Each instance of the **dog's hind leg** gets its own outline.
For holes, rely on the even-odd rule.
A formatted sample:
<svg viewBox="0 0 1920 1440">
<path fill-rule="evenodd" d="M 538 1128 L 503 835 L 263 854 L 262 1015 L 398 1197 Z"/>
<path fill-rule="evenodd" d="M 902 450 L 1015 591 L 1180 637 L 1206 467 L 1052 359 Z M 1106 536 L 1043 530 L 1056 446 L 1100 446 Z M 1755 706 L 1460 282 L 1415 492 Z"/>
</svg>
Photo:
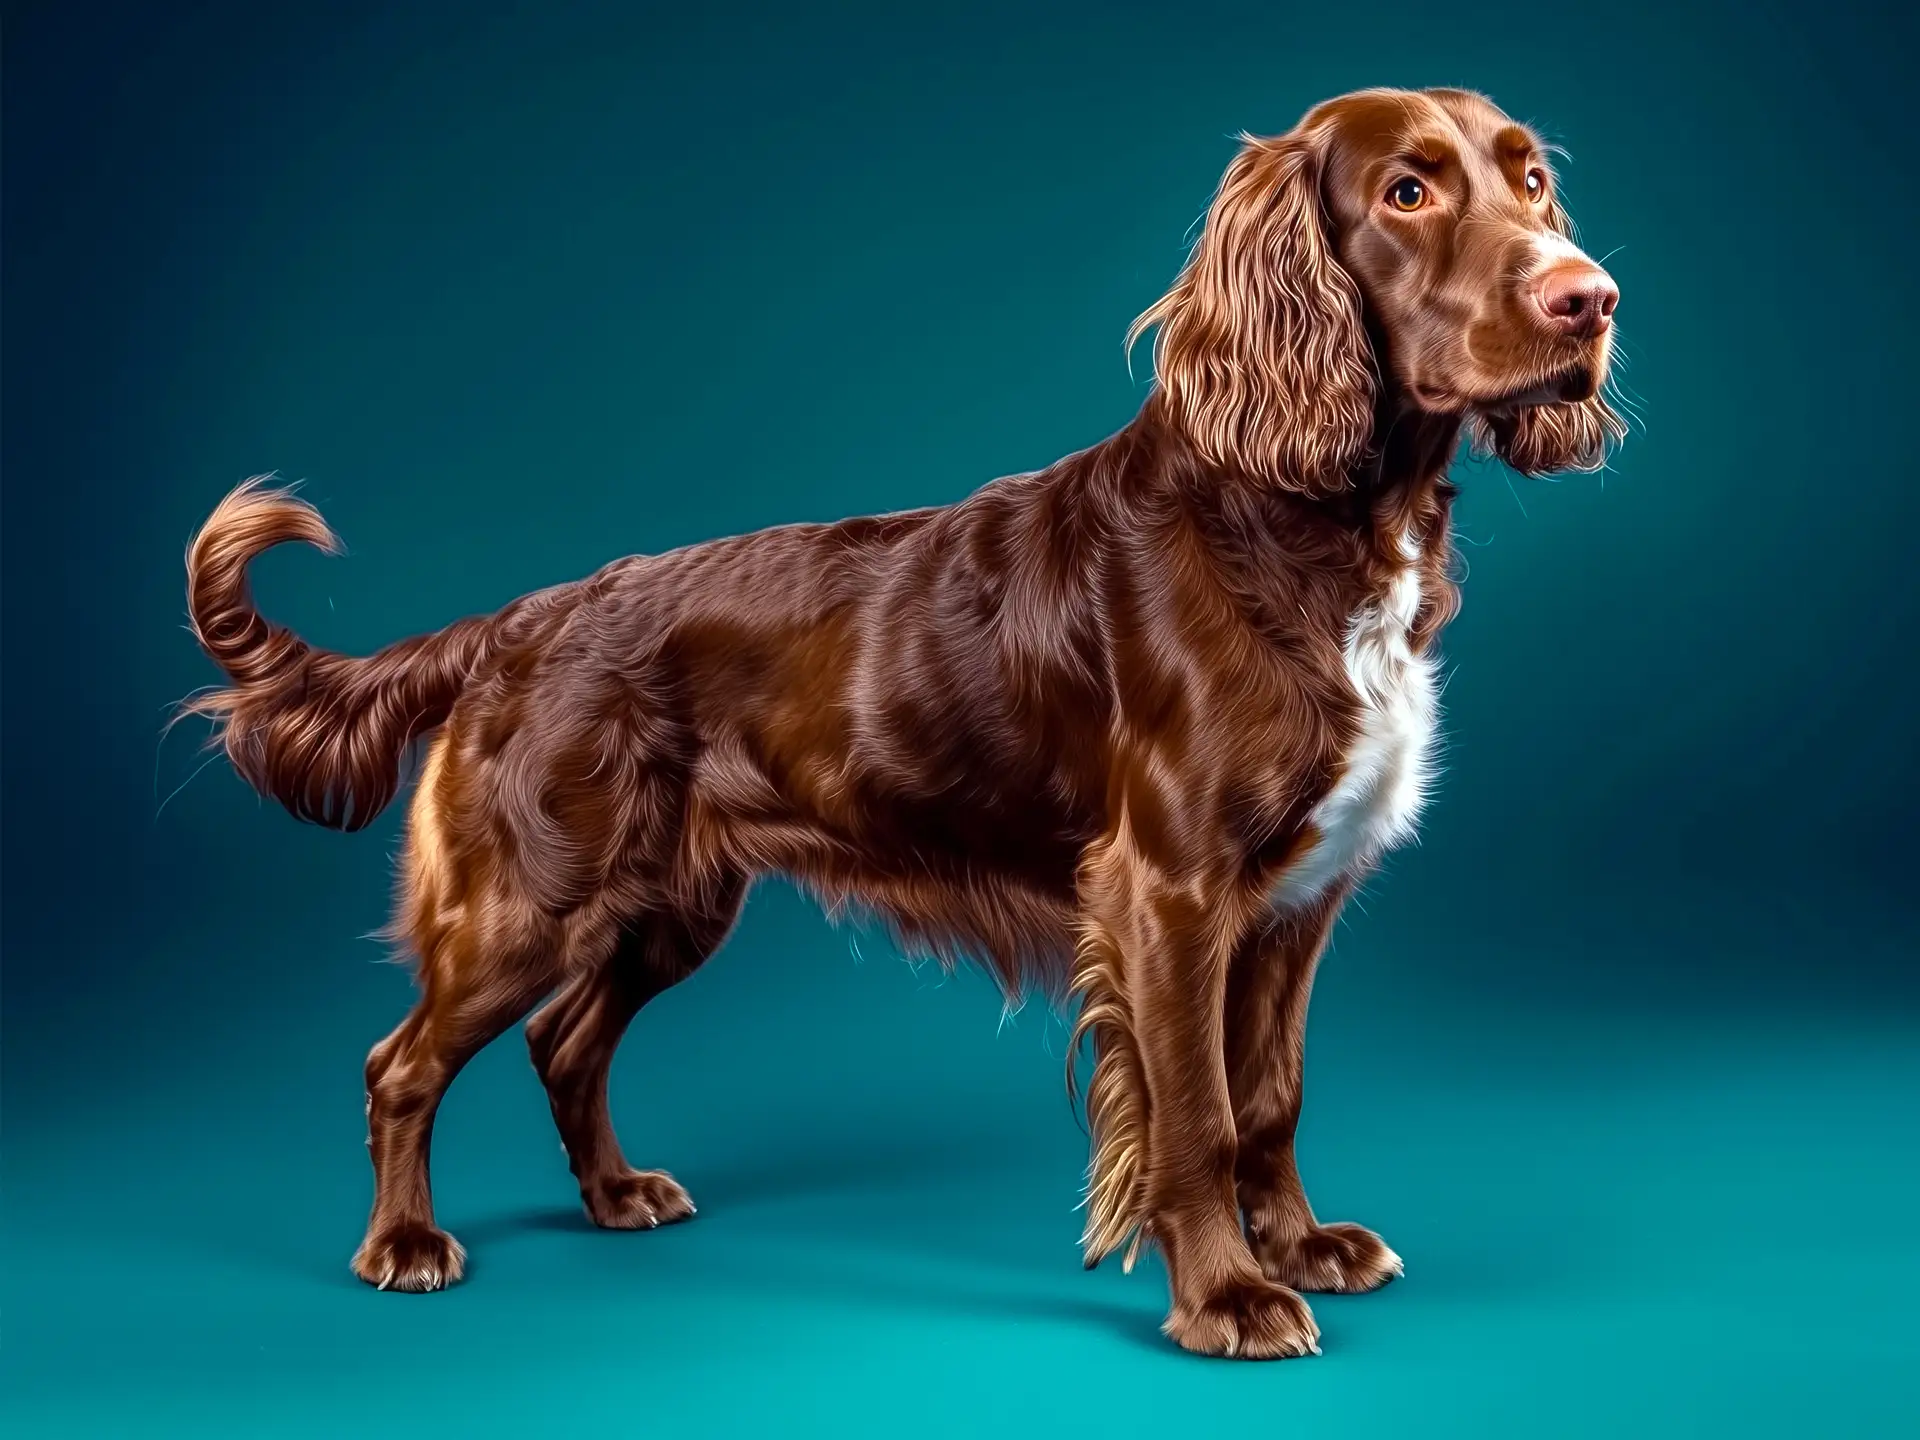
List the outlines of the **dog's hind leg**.
<svg viewBox="0 0 1920 1440">
<path fill-rule="evenodd" d="M 666 1172 L 635 1170 L 624 1158 L 610 1119 L 607 1084 L 614 1054 L 631 1020 L 648 1001 L 693 973 L 721 945 L 738 917 L 746 890 L 744 877 L 723 883 L 715 900 L 697 911 L 653 912 L 629 923 L 608 959 L 578 974 L 526 1026 L 531 1059 L 542 1080 L 588 1215 L 599 1226 L 617 1229 L 649 1228 L 689 1217 L 695 1209 L 685 1190 Z"/>
<path fill-rule="evenodd" d="M 526 1014 L 557 982 L 570 945 L 579 948 L 578 927 L 518 893 L 506 867 L 452 849 L 458 830 L 444 823 L 443 808 L 449 793 L 447 741 L 443 738 L 431 750 L 412 809 L 404 870 L 406 882 L 397 929 L 419 958 L 420 1000 L 399 1027 L 370 1052 L 366 1065 L 368 1145 L 375 1173 L 375 1199 L 366 1235 L 351 1264 L 356 1275 L 383 1289 L 430 1292 L 456 1282 L 464 1272 L 465 1251 L 434 1223 L 429 1171 L 432 1126 L 443 1094 L 467 1061 Z"/>
<path fill-rule="evenodd" d="M 468 1060 L 527 1013 L 553 983 L 559 936 L 539 933 L 560 928 L 553 921 L 526 925 L 529 933 L 513 936 L 479 933 L 477 925 L 464 925 L 441 936 L 432 952 L 422 957 L 423 996 L 401 1026 L 371 1051 L 366 1066 L 368 1142 L 376 1177 L 376 1196 L 367 1234 L 351 1264 L 357 1275 L 380 1288 L 413 1291 L 437 1290 L 462 1278 L 466 1258 L 462 1246 L 434 1224 L 429 1172 L 431 1130 L 442 1095 Z"/>
</svg>

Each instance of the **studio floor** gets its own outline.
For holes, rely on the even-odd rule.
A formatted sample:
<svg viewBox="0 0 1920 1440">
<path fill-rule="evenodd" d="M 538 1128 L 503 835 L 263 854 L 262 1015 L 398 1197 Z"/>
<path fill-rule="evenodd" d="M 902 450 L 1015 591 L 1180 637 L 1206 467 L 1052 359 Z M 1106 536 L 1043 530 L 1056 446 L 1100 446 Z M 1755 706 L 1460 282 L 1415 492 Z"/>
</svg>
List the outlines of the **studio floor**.
<svg viewBox="0 0 1920 1440">
<path fill-rule="evenodd" d="M 673 1169 L 701 1206 L 696 1221 L 649 1234 L 601 1234 L 583 1220 L 517 1031 L 469 1068 L 444 1107 L 433 1158 L 440 1219 L 471 1251 L 467 1283 L 430 1297 L 376 1294 L 346 1271 L 370 1191 L 361 1145 L 359 1057 L 405 1006 L 406 978 L 351 940 L 279 944 L 272 1005 L 237 995 L 210 950 L 155 953 L 153 965 L 207 976 L 144 1029 L 105 1067 L 56 1057 L 44 1026 L 14 1046 L 5 1165 L 5 1406 L 11 1435 L 1058 1435 L 1155 1435 L 1254 1424 L 1292 1435 L 1893 1435 L 1914 1433 L 1912 1305 L 1920 1248 L 1912 1223 L 1920 1060 L 1911 1013 L 1833 1016 L 1676 993 L 1655 1011 L 1606 1005 L 1604 984 L 1491 999 L 1482 979 L 1556 965 L 1589 974 L 1605 957 L 1568 945 L 1525 956 L 1435 952 L 1454 994 L 1407 980 L 1400 937 L 1364 923 L 1342 932 L 1317 994 L 1301 1157 L 1318 1211 L 1375 1225 L 1407 1259 L 1407 1277 L 1374 1296 L 1318 1298 L 1324 1355 L 1268 1365 L 1191 1359 L 1163 1340 L 1160 1266 L 1082 1273 L 1075 1244 L 1082 1140 L 1061 1088 L 1062 1025 L 1034 1006 L 1004 1023 L 984 981 L 910 969 L 872 940 L 850 940 L 778 892 L 758 898 L 727 953 L 641 1018 L 615 1072 L 615 1112 L 631 1159 Z"/>
</svg>

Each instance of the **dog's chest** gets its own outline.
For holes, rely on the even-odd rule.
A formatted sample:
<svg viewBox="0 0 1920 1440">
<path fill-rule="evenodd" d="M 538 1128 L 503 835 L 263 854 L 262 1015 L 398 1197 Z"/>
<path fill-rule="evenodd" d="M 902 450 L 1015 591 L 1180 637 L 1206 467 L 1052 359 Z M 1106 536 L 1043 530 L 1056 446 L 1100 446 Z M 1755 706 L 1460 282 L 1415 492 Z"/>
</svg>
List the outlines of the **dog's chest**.
<svg viewBox="0 0 1920 1440">
<path fill-rule="evenodd" d="M 1316 897 L 1341 878 L 1362 872 L 1388 850 L 1411 837 L 1431 778 L 1431 753 L 1437 726 L 1437 682 L 1431 657 L 1414 653 L 1410 636 L 1421 602 L 1421 558 L 1418 546 L 1404 539 L 1399 548 L 1406 563 L 1384 593 L 1364 603 L 1352 617 L 1343 650 L 1345 676 L 1358 707 L 1357 723 L 1331 788 L 1317 803 L 1308 818 L 1310 845 L 1282 872 L 1272 892 L 1276 905 L 1298 906 Z"/>
</svg>

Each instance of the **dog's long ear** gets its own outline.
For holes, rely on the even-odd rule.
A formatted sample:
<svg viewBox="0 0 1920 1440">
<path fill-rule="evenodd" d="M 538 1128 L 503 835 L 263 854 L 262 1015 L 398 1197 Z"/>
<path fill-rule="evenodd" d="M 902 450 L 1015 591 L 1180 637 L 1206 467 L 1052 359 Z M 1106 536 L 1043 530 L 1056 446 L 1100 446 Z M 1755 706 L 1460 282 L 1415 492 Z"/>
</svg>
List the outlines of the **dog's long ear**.
<svg viewBox="0 0 1920 1440">
<path fill-rule="evenodd" d="M 1172 289 L 1134 323 L 1128 347 L 1146 330 L 1155 328 L 1154 367 L 1168 407 L 1205 458 L 1296 493 L 1320 497 L 1337 491 L 1364 456 L 1372 428 L 1375 368 L 1357 286 L 1332 253 L 1322 213 L 1318 151 L 1310 139 L 1297 134 L 1270 139 L 1245 136 L 1212 201 L 1202 234 Z"/>
<path fill-rule="evenodd" d="M 1507 416 L 1474 416 L 1470 432 L 1475 448 L 1494 455 L 1522 474 L 1534 477 L 1558 473 L 1595 471 L 1604 467 L 1609 448 L 1626 437 L 1625 424 L 1600 393 L 1584 401 L 1529 407 Z M 1548 198 L 1547 223 L 1561 236 L 1574 240 L 1573 226 L 1557 195 Z"/>
</svg>

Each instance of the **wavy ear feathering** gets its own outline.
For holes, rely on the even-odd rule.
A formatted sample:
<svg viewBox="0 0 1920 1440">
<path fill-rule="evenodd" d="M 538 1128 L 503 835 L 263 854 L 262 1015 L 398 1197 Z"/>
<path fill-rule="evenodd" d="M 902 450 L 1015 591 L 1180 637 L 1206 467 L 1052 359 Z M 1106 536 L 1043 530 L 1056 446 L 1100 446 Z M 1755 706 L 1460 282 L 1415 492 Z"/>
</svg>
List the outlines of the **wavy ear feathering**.
<svg viewBox="0 0 1920 1440">
<path fill-rule="evenodd" d="M 1470 421 L 1470 437 L 1476 450 L 1493 455 L 1524 476 L 1535 477 L 1559 473 L 1598 471 L 1604 468 L 1609 449 L 1627 436 L 1627 426 L 1599 392 L 1585 400 L 1528 407 L 1505 415 L 1476 414 Z M 1568 240 L 1575 239 L 1572 221 L 1556 195 L 1547 202 L 1546 220 L 1551 229 Z"/>
<path fill-rule="evenodd" d="M 1242 148 L 1224 174 L 1189 260 L 1169 292 L 1136 320 L 1128 335 L 1129 349 L 1147 329 L 1155 329 L 1154 370 L 1165 404 L 1206 459 L 1306 497 L 1335 494 L 1364 457 L 1373 426 L 1375 362 L 1365 330 L 1360 289 L 1335 258 L 1322 216 L 1319 154 L 1313 142 L 1297 132 L 1280 137 L 1241 136 Z"/>
</svg>

